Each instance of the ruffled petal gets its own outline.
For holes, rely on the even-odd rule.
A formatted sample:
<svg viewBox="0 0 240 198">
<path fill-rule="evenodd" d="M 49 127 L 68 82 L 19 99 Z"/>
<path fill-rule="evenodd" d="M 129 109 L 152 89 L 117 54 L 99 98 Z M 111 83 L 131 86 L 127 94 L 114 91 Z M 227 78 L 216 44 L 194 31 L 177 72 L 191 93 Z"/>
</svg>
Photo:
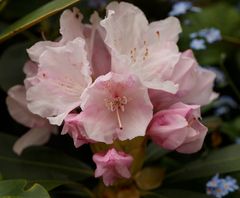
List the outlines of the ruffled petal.
<svg viewBox="0 0 240 198">
<path fill-rule="evenodd" d="M 139 55 L 135 63 L 131 66 L 132 73 L 136 74 L 140 79 L 143 85 L 149 88 L 160 90 L 164 90 L 164 91 L 172 93 L 176 93 L 178 89 L 178 85 L 171 81 L 170 78 L 179 59 L 180 55 L 176 44 L 171 42 L 167 42 L 163 44 L 165 45 L 156 44 L 148 46 L 147 45 Z"/>
<path fill-rule="evenodd" d="M 147 31 L 145 36 L 147 44 L 148 43 L 153 43 L 160 42 L 162 45 L 162 43 L 171 41 L 175 43 L 178 41 L 179 35 L 182 31 L 181 24 L 180 26 L 180 22 L 177 18 L 173 17 L 168 17 L 166 19 L 150 23 L 148 31 Z"/>
<path fill-rule="evenodd" d="M 48 41 L 42 41 L 35 43 L 33 46 L 28 49 L 27 48 L 27 52 L 31 60 L 37 63 L 39 63 L 39 59 L 40 57 L 43 53 L 48 47 L 55 47 L 60 46 L 60 44 L 56 42 Z"/>
<path fill-rule="evenodd" d="M 60 125 L 68 113 L 75 108 L 80 105 L 80 97 L 83 91 L 91 82 L 89 63 L 87 57 L 85 49 L 85 43 L 80 37 L 74 40 L 61 47 L 50 48 L 44 52 L 40 59 L 40 63 L 38 72 L 37 77 L 39 79 L 39 83 L 35 84 L 27 90 L 27 100 L 29 101 L 28 106 L 31 111 L 43 117 L 47 117 L 52 124 Z"/>
<path fill-rule="evenodd" d="M 75 38 L 79 37 L 83 38 L 83 33 L 84 27 L 82 23 L 83 16 L 82 15 L 77 8 L 73 8 L 72 10 L 65 10 L 62 14 L 60 18 L 60 32 L 62 36 L 60 43 L 62 43 L 62 44 L 75 39 Z"/>
<path fill-rule="evenodd" d="M 133 48 L 137 46 L 141 43 L 142 39 L 142 34 L 146 31 L 148 26 L 148 22 L 143 12 L 139 9 L 133 5 L 125 2 L 118 3 L 116 2 L 111 2 L 107 7 L 107 17 L 101 21 L 101 25 L 106 29 L 106 35 L 105 42 L 112 50 L 120 55 L 128 55 Z"/>
<path fill-rule="evenodd" d="M 142 86 L 138 79 L 132 76 L 122 75 L 113 73 L 109 73 L 103 76 L 98 77 L 95 81 L 83 94 L 81 100 L 81 104 L 83 120 L 83 124 L 87 134 L 93 140 L 107 143 L 111 143 L 118 138 L 121 140 L 131 139 L 138 136 L 144 136 L 146 128 L 152 117 L 152 105 L 149 99 L 148 93 L 146 88 Z M 123 101 L 122 106 L 119 102 Z"/>
</svg>

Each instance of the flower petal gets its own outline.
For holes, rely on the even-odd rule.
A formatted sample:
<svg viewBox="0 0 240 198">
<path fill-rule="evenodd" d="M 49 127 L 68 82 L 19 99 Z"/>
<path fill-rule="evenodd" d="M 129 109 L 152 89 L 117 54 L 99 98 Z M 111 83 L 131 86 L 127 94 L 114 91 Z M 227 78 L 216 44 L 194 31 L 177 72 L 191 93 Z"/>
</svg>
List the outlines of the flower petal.
<svg viewBox="0 0 240 198">
<path fill-rule="evenodd" d="M 83 31 L 84 27 L 81 21 L 82 21 L 83 17 L 82 15 L 77 8 L 73 8 L 72 10 L 65 10 L 62 14 L 60 18 L 60 32 L 62 36 L 61 43 L 65 43 L 69 41 L 73 40 L 78 37 L 84 38 L 83 37 Z"/>
<path fill-rule="evenodd" d="M 115 2 L 111 2 L 107 7 L 107 17 L 101 21 L 101 25 L 105 28 L 106 34 L 105 43 L 115 52 L 119 54 L 129 54 L 132 49 L 137 46 L 142 40 L 142 33 L 146 31 L 148 24 L 148 22 L 145 16 L 141 10 L 131 4 L 124 2 L 119 3 Z"/>
<path fill-rule="evenodd" d="M 182 101 L 184 101 L 186 103 L 194 104 L 205 105 L 207 104 L 217 97 L 217 94 L 213 92 L 213 88 L 214 82 L 216 76 L 214 72 L 208 70 L 200 67 L 198 67 L 198 75 L 196 81 L 196 83 L 192 90 L 186 95 L 183 97 Z"/>
<path fill-rule="evenodd" d="M 60 44 L 56 42 L 48 41 L 42 41 L 35 43 L 33 46 L 28 49 L 27 48 L 27 52 L 31 60 L 37 63 L 39 63 L 39 58 L 45 50 L 49 47 L 55 47 L 60 46 Z"/>
<path fill-rule="evenodd" d="M 146 42 L 149 43 L 153 43 L 158 42 L 162 43 L 166 42 L 171 41 L 175 43 L 178 41 L 179 34 L 183 31 L 182 30 L 179 20 L 175 17 L 169 17 L 167 18 L 159 21 L 153 22 L 149 24 L 149 28 L 146 34 Z"/>
<path fill-rule="evenodd" d="M 95 81 L 83 94 L 81 98 L 81 104 L 83 120 L 83 124 L 87 134 L 93 140 L 107 143 L 112 143 L 117 137 L 121 140 L 131 139 L 138 136 L 144 136 L 146 128 L 152 117 L 152 105 L 149 99 L 147 88 L 143 87 L 137 78 L 131 76 L 112 73 L 109 73 L 104 76 L 98 77 Z M 112 101 L 118 98 L 122 98 L 123 96 L 126 100 L 126 102 L 120 109 L 120 106 L 116 106 L 111 110 L 110 105 L 119 105 L 118 102 L 113 104 Z M 122 129 L 120 126 L 119 121 L 122 125 Z"/>
<path fill-rule="evenodd" d="M 167 42 L 162 45 L 158 43 L 146 47 L 144 50 L 148 50 L 146 52 L 139 56 L 135 64 L 131 66 L 132 73 L 137 75 L 140 79 L 143 84 L 144 85 L 149 88 L 160 90 L 164 90 L 164 91 L 172 93 L 176 93 L 178 89 L 178 85 L 176 85 L 172 80 L 171 82 L 170 78 L 179 59 L 180 55 L 178 52 L 178 49 L 175 43 Z"/>
<path fill-rule="evenodd" d="M 68 113 L 75 108 L 80 105 L 80 97 L 83 91 L 91 82 L 89 63 L 87 57 L 85 49 L 85 43 L 80 37 L 74 40 L 61 47 L 50 48 L 44 52 L 40 59 L 39 71 L 36 77 L 40 82 L 30 87 L 27 91 L 27 99 L 29 102 L 28 106 L 31 111 L 43 117 L 47 117 L 52 124 L 60 125 Z"/>
<path fill-rule="evenodd" d="M 28 147 L 33 146 L 37 146 L 42 145 L 48 142 L 52 133 L 51 132 L 52 129 L 50 128 L 33 128 L 31 129 L 17 140 L 14 144 L 13 149 L 16 154 L 21 155 L 22 151 Z"/>
<path fill-rule="evenodd" d="M 30 112 L 27 107 L 26 95 L 26 91 L 24 87 L 25 86 L 17 85 L 8 90 L 8 96 L 6 100 L 8 110 L 11 116 L 18 122 L 30 128 L 35 127 L 39 127 L 43 126 L 48 125 L 48 121 L 42 118 L 41 117 Z"/>
<path fill-rule="evenodd" d="M 84 144 L 91 143 L 95 142 L 93 141 L 88 138 L 84 129 L 81 117 L 82 117 L 81 114 L 77 114 L 71 113 L 72 114 L 68 114 L 66 118 L 64 120 L 64 124 L 61 135 L 62 133 L 63 135 L 67 133 L 73 138 L 74 144 L 76 148 L 77 148 L 83 145 Z"/>
</svg>

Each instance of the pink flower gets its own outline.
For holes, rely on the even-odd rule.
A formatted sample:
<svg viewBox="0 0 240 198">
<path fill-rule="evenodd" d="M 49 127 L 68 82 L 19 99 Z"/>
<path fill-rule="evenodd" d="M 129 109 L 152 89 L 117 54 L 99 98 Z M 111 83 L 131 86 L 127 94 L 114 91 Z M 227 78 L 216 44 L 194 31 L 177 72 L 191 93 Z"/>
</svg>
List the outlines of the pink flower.
<svg viewBox="0 0 240 198">
<path fill-rule="evenodd" d="M 57 42 L 45 41 L 37 43 L 29 49 L 27 51 L 32 61 L 34 61 L 37 66 L 37 71 L 35 75 L 27 76 L 25 83 L 27 87 L 27 100 L 29 101 L 28 108 L 34 113 L 48 119 L 53 124 L 60 125 L 67 114 L 80 105 L 80 97 L 83 91 L 92 81 L 92 77 L 95 78 L 99 75 L 109 72 L 111 63 L 110 56 L 100 34 L 104 30 L 99 24 L 100 19 L 96 13 L 93 14 L 91 20 L 94 25 L 83 25 L 81 22 L 82 16 L 77 8 L 74 8 L 73 11 L 69 10 L 64 11 L 60 19 L 60 31 L 62 38 Z"/>
<path fill-rule="evenodd" d="M 75 147 L 77 148 L 83 145 L 84 144 L 91 143 L 95 142 L 88 138 L 83 126 L 83 124 L 81 118 L 81 114 L 77 114 L 71 113 L 72 114 L 68 114 L 64 121 L 64 124 L 61 135 L 62 133 L 63 135 L 68 133 L 73 139 Z"/>
<path fill-rule="evenodd" d="M 52 133 L 56 133 L 56 129 L 55 127 L 50 125 L 47 119 L 44 119 L 37 115 L 33 114 L 27 109 L 26 92 L 25 88 L 20 85 L 19 85 L 12 87 L 8 92 L 8 96 L 6 100 L 9 112 L 12 117 L 18 122 L 24 125 L 25 126 L 30 128 L 31 129 L 16 141 L 13 147 L 14 152 L 20 155 L 24 149 L 30 146 L 35 145 L 41 145 L 47 143 Z"/>
<path fill-rule="evenodd" d="M 143 85 L 149 88 L 166 91 L 172 93 L 176 93 L 178 86 L 169 80 L 173 72 L 175 66 L 179 59 L 180 54 L 176 43 L 178 39 L 178 35 L 181 31 L 181 28 L 178 19 L 171 17 L 161 21 L 154 22 L 149 24 L 141 10 L 131 4 L 124 2 L 119 3 L 113 2 L 107 6 L 107 17 L 99 23 L 106 29 L 106 35 L 105 42 L 109 47 L 111 51 L 112 61 L 112 72 L 127 74 L 129 73 L 138 76 Z"/>
<path fill-rule="evenodd" d="M 138 136 L 145 136 L 145 131 L 152 117 L 152 105 L 149 98 L 147 90 L 139 81 L 135 76 L 122 75 L 113 73 L 108 73 L 107 75 L 98 77 L 92 85 L 86 89 L 82 95 L 81 107 L 83 111 L 81 113 L 83 125 L 87 135 L 91 139 L 109 144 L 113 142 L 117 138 L 121 140 L 132 139 Z"/>
<path fill-rule="evenodd" d="M 122 178 L 131 178 L 130 167 L 133 160 L 132 156 L 129 155 L 123 152 L 118 152 L 113 148 L 104 153 L 97 153 L 93 155 L 93 160 L 96 164 L 97 165 L 97 169 L 95 171 L 95 177 L 99 177 L 101 176 L 103 177 L 103 181 L 106 186 L 113 185 L 113 184 L 117 179 Z"/>
<path fill-rule="evenodd" d="M 69 42 L 64 46 L 51 48 L 50 46 L 40 57 L 39 60 L 39 66 L 37 75 L 34 77 L 36 83 L 27 89 L 27 93 L 28 107 L 30 111 L 43 117 L 48 118 L 51 124 L 60 125 L 68 113 L 80 105 L 80 97 L 83 91 L 91 82 L 89 62 L 88 63 L 86 51 L 84 50 L 85 44 L 84 40 L 80 38 L 76 38 L 75 40 Z"/>
<path fill-rule="evenodd" d="M 166 149 L 171 150 L 175 150 L 181 153 L 192 153 L 196 152 L 201 149 L 205 136 L 207 132 L 207 128 L 199 122 L 200 112 L 200 106 L 196 105 L 188 105 L 181 103 L 176 103 L 168 108 L 167 110 L 162 110 L 155 114 L 148 129 L 148 134 L 152 139 L 155 143 Z"/>
<path fill-rule="evenodd" d="M 213 92 L 213 88 L 215 76 L 213 72 L 206 69 L 200 67 L 195 59 L 193 54 L 191 50 L 187 50 L 181 54 L 180 60 L 175 67 L 172 75 L 170 79 L 179 86 L 179 90 L 176 94 L 172 94 L 167 92 L 156 90 L 151 89 L 149 92 L 151 100 L 154 106 L 155 111 L 157 111 L 166 108 L 171 105 L 175 103 L 180 101 L 189 104 L 205 105 L 207 104 L 217 97 L 217 94 Z"/>
<path fill-rule="evenodd" d="M 39 64 L 39 59 L 42 54 L 50 47 L 55 48 L 53 47 L 58 47 L 66 45 L 70 41 L 72 41 L 77 38 L 83 38 L 86 42 L 85 50 L 88 52 L 88 58 L 94 78 L 100 75 L 105 74 L 110 71 L 111 61 L 110 55 L 106 46 L 102 39 L 105 35 L 104 29 L 99 24 L 101 19 L 96 12 L 91 16 L 90 20 L 93 25 L 87 24 L 82 24 L 83 17 L 77 8 L 73 8 L 73 10 L 65 10 L 62 14 L 60 18 L 60 32 L 62 37 L 55 42 L 49 41 L 41 41 L 34 44 L 31 48 L 27 49 L 28 54 L 31 60 Z"/>
<path fill-rule="evenodd" d="M 49 48 L 47 47 L 59 47 L 64 45 L 68 42 L 73 40 L 79 37 L 83 38 L 83 25 L 81 22 L 83 17 L 77 8 L 73 8 L 73 10 L 65 10 L 62 14 L 60 18 L 60 32 L 62 37 L 61 37 L 60 41 L 56 42 L 48 41 L 42 41 L 38 42 L 32 46 L 32 47 L 27 50 L 29 56 L 31 60 L 37 63 L 39 63 L 39 59 L 42 54 Z"/>
</svg>

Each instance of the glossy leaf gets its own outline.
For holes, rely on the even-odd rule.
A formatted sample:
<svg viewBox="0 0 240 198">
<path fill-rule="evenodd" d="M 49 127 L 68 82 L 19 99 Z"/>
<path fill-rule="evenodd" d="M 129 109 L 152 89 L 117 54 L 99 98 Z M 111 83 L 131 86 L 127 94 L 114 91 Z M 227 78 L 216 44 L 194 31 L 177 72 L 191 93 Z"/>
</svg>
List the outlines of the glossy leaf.
<svg viewBox="0 0 240 198">
<path fill-rule="evenodd" d="M 93 175 L 92 171 L 87 165 L 80 161 L 55 150 L 45 147 L 34 147 L 30 148 L 23 152 L 22 156 L 19 157 L 12 152 L 12 146 L 16 139 L 11 136 L 1 133 L 0 134 L 0 171 L 2 174 L 4 179 L 23 178 L 31 181 L 40 180 L 51 180 L 68 182 L 73 180 L 78 181 L 83 180 Z"/>
<path fill-rule="evenodd" d="M 0 35 L 0 42 L 1 42 L 12 36 L 13 36 L 22 31 L 23 31 L 37 23 L 52 15 L 61 10 L 79 1 L 80 0 L 54 0 L 50 2 L 41 7 L 22 18 L 5 29 Z"/>
<path fill-rule="evenodd" d="M 179 182 L 195 179 L 199 178 L 210 177 L 216 174 L 217 173 L 227 173 L 236 171 L 240 171 L 240 154 L 239 149 L 240 151 L 240 145 L 232 145 L 216 151 L 211 152 L 207 157 L 188 164 L 184 167 L 171 173 L 166 177 L 166 181 L 170 183 Z"/>
<path fill-rule="evenodd" d="M 166 189 L 164 190 L 159 190 L 159 194 L 160 194 L 166 197 L 167 198 L 208 198 L 210 197 L 205 194 L 197 192 L 190 191 L 178 189 Z"/>
<path fill-rule="evenodd" d="M 178 189 L 162 189 L 164 190 L 160 190 L 151 192 L 144 192 L 142 193 L 142 197 L 147 198 L 208 198 L 210 197 L 202 193 L 190 191 Z"/>
<path fill-rule="evenodd" d="M 32 43 L 28 42 L 23 42 L 25 43 L 19 43 L 12 45 L 4 51 L 4 52 L 0 58 L 0 87 L 4 90 L 6 91 L 11 87 L 17 84 L 22 84 L 24 79 L 23 66 L 27 59 L 27 57 L 26 48 L 30 47 Z"/>
<path fill-rule="evenodd" d="M 48 179 L 50 180 L 40 180 L 28 181 L 29 184 L 39 183 L 41 185 L 48 191 L 50 191 L 60 186 L 69 184 L 70 183 L 72 182 L 65 180 L 67 181 L 61 180 L 54 180 Z"/>
<path fill-rule="evenodd" d="M 47 191 L 41 185 L 37 184 L 32 185 L 30 188 L 26 189 L 27 181 L 25 180 L 3 180 L 5 181 L 0 181 L 0 197 L 8 197 L 27 198 L 50 198 L 50 197 Z"/>
<path fill-rule="evenodd" d="M 145 160 L 145 164 L 150 164 L 157 161 L 162 157 L 169 153 L 171 151 L 168 151 L 155 144 L 151 142 L 148 146 L 147 148 Z"/>
</svg>

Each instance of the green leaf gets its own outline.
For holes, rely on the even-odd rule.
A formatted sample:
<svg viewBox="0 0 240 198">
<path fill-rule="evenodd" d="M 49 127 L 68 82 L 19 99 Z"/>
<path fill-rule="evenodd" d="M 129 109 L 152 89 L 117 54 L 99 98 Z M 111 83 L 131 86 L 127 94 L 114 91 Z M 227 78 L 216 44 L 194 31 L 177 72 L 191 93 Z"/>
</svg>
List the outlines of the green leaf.
<svg viewBox="0 0 240 198">
<path fill-rule="evenodd" d="M 27 181 L 25 180 L 7 180 L 3 181 L 0 181 L 0 197 L 5 198 L 9 197 L 24 198 L 50 198 L 50 197 L 47 191 L 41 185 L 37 184 L 32 185 L 31 187 L 26 190 L 25 188 L 27 184 Z"/>
<path fill-rule="evenodd" d="M 19 43 L 12 45 L 4 51 L 4 52 L 0 58 L 0 85 L 2 89 L 6 91 L 11 87 L 17 84 L 22 84 L 24 79 L 23 66 L 27 59 L 27 56 L 26 49 L 31 46 L 32 43 L 28 42 L 23 42 L 25 43 Z"/>
<path fill-rule="evenodd" d="M 178 170 L 173 172 L 168 175 L 167 176 L 165 181 L 169 183 L 172 183 L 185 181 L 199 178 L 210 177 L 216 174 L 217 173 L 227 173 L 236 171 L 240 171 L 240 154 L 239 149 L 240 151 L 240 145 L 232 145 L 218 150 L 211 153 L 205 158 L 195 161 Z"/>
<path fill-rule="evenodd" d="M 39 183 L 41 185 L 48 191 L 50 191 L 60 186 L 69 184 L 70 183 L 72 182 L 65 180 L 67 181 L 61 180 L 35 180 L 33 181 L 28 181 L 29 184 Z"/>
<path fill-rule="evenodd" d="M 27 15 L 8 27 L 0 34 L 0 43 L 8 38 L 15 35 L 20 32 L 25 30 L 30 27 L 39 22 L 61 10 L 81 0 L 54 0 L 50 2 L 41 7 Z"/>
<path fill-rule="evenodd" d="M 38 180 L 47 180 L 62 181 L 66 182 L 71 181 L 80 181 L 92 176 L 93 174 L 92 170 L 87 165 L 80 161 L 55 150 L 45 147 L 33 147 L 28 149 L 24 151 L 22 155 L 19 157 L 12 152 L 12 148 L 13 144 L 16 140 L 14 137 L 6 134 L 0 133 L 0 171 L 2 174 L 3 178 L 7 179 L 24 178 L 31 181 Z"/>
<path fill-rule="evenodd" d="M 145 160 L 145 164 L 150 164 L 157 161 L 162 157 L 171 152 L 169 151 L 168 151 L 155 144 L 151 142 L 148 146 L 147 148 Z"/>
<path fill-rule="evenodd" d="M 228 135 L 229 135 L 230 139 L 231 137 L 233 141 L 240 136 L 240 117 L 239 117 L 235 118 L 235 119 L 228 122 L 224 122 L 221 127 L 221 131 Z"/>
<path fill-rule="evenodd" d="M 208 198 L 210 197 L 202 193 L 190 191 L 178 189 L 161 189 L 163 190 L 159 190 L 151 192 L 143 192 L 141 193 L 142 197 L 147 198 Z"/>
<path fill-rule="evenodd" d="M 164 190 L 159 190 L 159 194 L 160 194 L 166 197 L 167 198 L 208 198 L 210 197 L 205 194 L 197 192 L 190 191 L 177 189 L 166 189 Z"/>
</svg>

